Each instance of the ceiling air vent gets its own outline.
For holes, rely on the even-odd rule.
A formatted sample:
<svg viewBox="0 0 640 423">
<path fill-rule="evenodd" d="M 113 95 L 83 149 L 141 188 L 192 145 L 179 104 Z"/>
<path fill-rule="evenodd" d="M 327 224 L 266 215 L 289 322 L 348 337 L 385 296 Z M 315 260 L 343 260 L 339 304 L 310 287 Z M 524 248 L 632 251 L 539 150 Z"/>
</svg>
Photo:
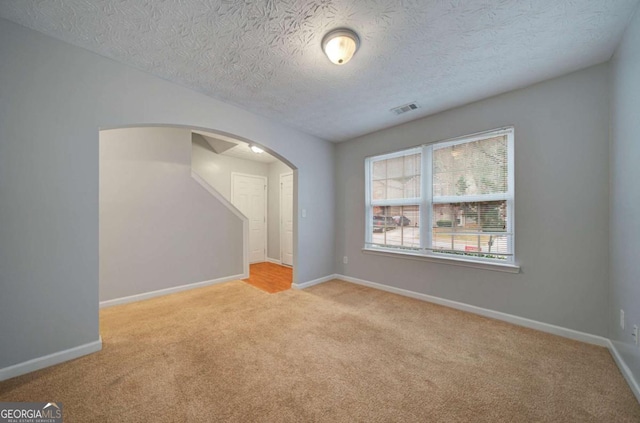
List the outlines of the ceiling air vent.
<svg viewBox="0 0 640 423">
<path fill-rule="evenodd" d="M 419 108 L 418 104 L 414 102 L 415 103 L 410 103 L 405 105 L 399 106 L 392 109 L 391 110 L 394 114 L 399 115 Z"/>
</svg>

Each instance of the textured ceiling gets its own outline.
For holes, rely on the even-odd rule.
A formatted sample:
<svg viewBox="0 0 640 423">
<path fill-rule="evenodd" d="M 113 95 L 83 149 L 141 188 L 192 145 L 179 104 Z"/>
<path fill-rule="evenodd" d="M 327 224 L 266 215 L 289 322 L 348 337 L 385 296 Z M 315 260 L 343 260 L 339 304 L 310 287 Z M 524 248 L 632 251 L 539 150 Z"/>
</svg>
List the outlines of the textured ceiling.
<svg viewBox="0 0 640 423">
<path fill-rule="evenodd" d="M 324 139 L 340 141 L 543 80 L 608 60 L 639 0 L 245 0 L 0 0 L 0 16 L 63 40 L 281 122 Z M 362 41 L 360 49 L 349 64 L 335 67 L 324 55 L 320 47 L 323 34 L 342 25 L 356 30 Z M 421 108 L 399 116 L 390 112 L 390 108 L 416 101 Z"/>
</svg>

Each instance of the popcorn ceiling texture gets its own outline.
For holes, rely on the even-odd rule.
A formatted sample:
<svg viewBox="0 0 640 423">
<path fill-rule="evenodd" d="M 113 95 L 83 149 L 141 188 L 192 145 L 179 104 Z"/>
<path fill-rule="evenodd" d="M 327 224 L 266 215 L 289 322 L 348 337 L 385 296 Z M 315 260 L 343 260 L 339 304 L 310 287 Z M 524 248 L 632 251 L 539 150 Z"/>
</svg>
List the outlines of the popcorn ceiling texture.
<svg viewBox="0 0 640 423">
<path fill-rule="evenodd" d="M 281 122 L 324 139 L 340 141 L 543 80 L 608 60 L 639 0 L 311 0 L 258 1 L 174 0 L 0 0 L 0 16 L 54 37 Z M 348 65 L 338 67 L 330 63 L 320 48 L 322 37 L 331 29 L 345 26 L 354 29 L 363 40 L 360 50 Z M 417 100 L 422 108 L 399 117 L 389 112 L 390 108 Z"/>
</svg>

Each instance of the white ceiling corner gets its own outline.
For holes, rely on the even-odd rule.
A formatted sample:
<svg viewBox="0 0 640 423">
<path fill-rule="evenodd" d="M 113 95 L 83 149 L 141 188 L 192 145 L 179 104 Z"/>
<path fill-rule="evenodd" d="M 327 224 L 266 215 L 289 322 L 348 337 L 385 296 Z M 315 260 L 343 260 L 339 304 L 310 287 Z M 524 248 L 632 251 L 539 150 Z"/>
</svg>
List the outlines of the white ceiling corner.
<svg viewBox="0 0 640 423">
<path fill-rule="evenodd" d="M 250 144 L 244 141 L 238 140 L 231 137 L 220 134 L 214 134 L 207 132 L 197 130 L 199 131 L 192 131 L 192 136 L 200 136 L 211 148 L 216 154 L 252 161 L 269 164 L 280 160 L 266 151 L 262 153 L 256 153 L 251 150 Z"/>
<path fill-rule="evenodd" d="M 609 60 L 639 0 L 266 0 L 251 2 L 208 0 L 156 1 L 152 0 L 0 0 L 0 16 L 31 28 L 265 116 L 324 139 L 341 141 Z M 362 39 L 361 48 L 346 66 L 334 66 L 324 55 L 319 45 L 326 31 L 344 26 L 354 29 Z M 396 117 L 389 109 L 417 100 L 422 108 Z"/>
<path fill-rule="evenodd" d="M 195 136 L 201 136 L 210 146 L 216 154 L 221 154 L 228 150 L 237 146 L 239 144 L 221 140 L 220 139 L 195 133 L 192 134 Z"/>
</svg>

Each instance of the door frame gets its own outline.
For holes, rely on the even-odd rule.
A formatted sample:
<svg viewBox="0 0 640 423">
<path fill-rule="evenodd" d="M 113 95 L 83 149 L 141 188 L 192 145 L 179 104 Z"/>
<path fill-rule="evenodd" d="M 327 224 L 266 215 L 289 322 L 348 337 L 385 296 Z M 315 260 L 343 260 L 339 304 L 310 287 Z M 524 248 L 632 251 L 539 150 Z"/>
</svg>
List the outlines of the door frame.
<svg viewBox="0 0 640 423">
<path fill-rule="evenodd" d="M 294 187 L 294 174 L 292 170 L 291 172 L 287 172 L 279 174 L 279 213 L 280 217 L 279 222 L 280 253 L 280 264 L 287 265 L 283 263 L 283 222 L 282 218 L 283 202 L 283 185 L 282 181 L 283 177 L 287 176 L 291 176 L 292 180 L 292 208 L 291 212 L 292 216 L 292 261 L 290 266 L 293 267 L 294 259 L 294 252 L 295 248 L 293 247 L 295 227 L 294 222 L 295 218 L 294 205 L 295 200 L 294 196 L 295 192 Z"/>
<path fill-rule="evenodd" d="M 263 236 L 264 242 L 263 249 L 264 257 L 264 261 L 267 261 L 268 235 L 268 179 L 266 176 L 236 172 L 231 172 L 231 188 L 230 192 L 231 202 L 233 205 L 234 195 L 234 181 L 236 176 L 258 178 L 262 179 L 264 183 L 264 238 Z M 248 248 L 249 252 L 248 262 L 250 263 L 250 256 L 251 252 L 250 247 L 250 219 L 248 216 L 244 216 L 249 220 L 249 244 Z"/>
</svg>

